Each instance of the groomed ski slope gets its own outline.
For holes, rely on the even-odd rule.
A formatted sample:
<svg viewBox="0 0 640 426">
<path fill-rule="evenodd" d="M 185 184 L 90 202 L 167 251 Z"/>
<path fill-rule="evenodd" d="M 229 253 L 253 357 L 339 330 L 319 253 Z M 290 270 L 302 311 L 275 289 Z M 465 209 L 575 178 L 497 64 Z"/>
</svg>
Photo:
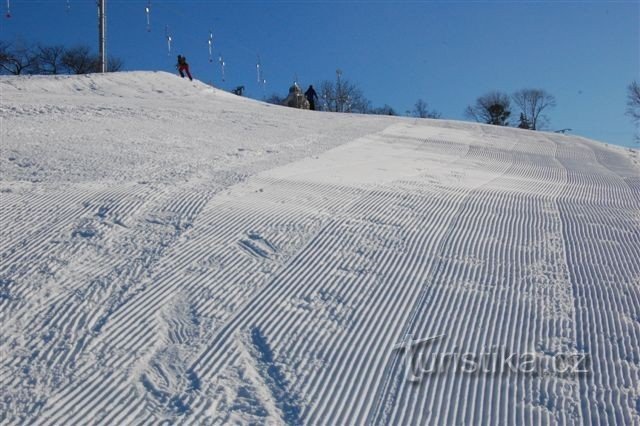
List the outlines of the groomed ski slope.
<svg viewBox="0 0 640 426">
<path fill-rule="evenodd" d="M 297 111 L 241 98 L 166 73 L 132 72 L 102 75 L 46 77 L 0 77 L 0 254 L 1 381 L 0 420 L 1 424 L 327 424 L 567 424 L 640 425 L 640 167 L 637 153 L 577 137 L 454 122 Z M 441 336 L 427 345 L 429 352 L 484 351 L 502 347 L 517 353 L 532 352 L 544 360 L 565 353 L 588 353 L 588 374 L 421 374 L 417 382 L 407 381 L 405 351 L 392 348 L 401 341 Z"/>
</svg>

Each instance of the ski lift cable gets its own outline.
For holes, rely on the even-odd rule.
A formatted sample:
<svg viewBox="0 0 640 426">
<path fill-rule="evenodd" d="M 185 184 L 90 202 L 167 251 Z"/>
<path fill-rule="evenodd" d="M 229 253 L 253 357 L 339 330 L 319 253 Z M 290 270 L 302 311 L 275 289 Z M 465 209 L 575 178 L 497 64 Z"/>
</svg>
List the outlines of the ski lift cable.
<svg viewBox="0 0 640 426">
<path fill-rule="evenodd" d="M 232 45 L 231 47 L 234 50 L 242 49 L 253 55 L 257 54 L 257 50 L 252 48 L 248 47 L 246 42 L 236 33 L 233 30 L 230 34 L 225 31 L 224 37 L 219 37 L 220 40 L 225 40 L 225 44 L 228 43 Z M 178 20 L 182 22 L 188 22 L 192 19 L 179 9 L 171 13 L 175 16 L 179 18 Z M 197 41 L 194 37 L 194 32 L 192 31 L 185 35 L 190 41 L 200 43 L 201 41 L 200 36 L 197 36 Z M 211 27 L 210 30 L 211 33 Z"/>
<path fill-rule="evenodd" d="M 235 51 L 242 51 L 257 57 L 256 70 L 256 75 L 257 83 L 263 87 L 263 91 L 266 84 L 266 80 L 264 74 L 264 65 L 260 54 L 257 49 L 253 48 L 240 34 L 232 30 L 225 37 L 220 38 L 222 47 L 230 48 Z M 165 38 L 167 45 L 167 55 L 170 56 L 176 47 L 193 44 L 202 46 L 202 38 L 195 35 L 193 31 L 189 31 L 184 33 L 180 33 L 179 40 L 175 40 L 170 28 L 169 23 L 165 27 Z M 190 20 L 190 18 L 182 7 L 173 7 L 172 16 L 177 19 L 176 26 Z M 151 32 L 151 18 L 152 4 L 151 0 L 147 0 L 145 8 L 146 28 L 147 32 Z M 209 62 L 214 63 L 215 48 L 214 44 L 213 31 L 209 30 L 208 46 L 209 58 Z M 226 62 L 223 55 L 219 54 L 218 62 L 223 78 L 223 82 L 226 78 Z M 10 0 L 6 0 L 7 18 L 11 17 L 11 5 Z M 71 4 L 70 0 L 66 0 L 66 7 L 68 12 L 71 8 Z M 114 0 L 117 4 L 125 1 Z"/>
<path fill-rule="evenodd" d="M 188 33 L 180 35 L 180 45 L 186 44 L 191 45 L 198 45 L 202 46 L 203 41 L 201 37 L 196 37 L 193 32 L 188 32 Z M 226 82 L 226 74 L 227 62 L 221 52 L 218 56 L 217 66 L 219 67 L 221 78 L 223 82 Z M 212 63 L 214 62 L 214 49 L 215 51 L 213 31 L 209 31 L 209 36 L 207 43 L 209 50 L 209 62 Z M 185 18 L 184 13 L 177 13 L 178 16 Z M 254 52 L 247 48 L 247 50 L 253 53 Z M 232 44 L 239 45 L 236 43 L 230 43 Z"/>
<path fill-rule="evenodd" d="M 242 37 L 234 31 L 227 36 L 219 38 L 219 40 L 224 40 L 224 45 L 233 50 L 243 50 L 253 56 L 259 53 L 257 50 L 250 47 Z M 193 31 L 189 31 L 184 33 L 180 33 L 179 42 L 174 39 L 174 44 L 179 45 L 201 45 L 202 39 Z M 175 22 L 182 27 L 181 23 L 189 22 L 191 18 L 187 14 L 184 9 L 177 7 L 179 8 L 173 8 L 172 15 L 176 20 Z"/>
<path fill-rule="evenodd" d="M 166 24 L 165 27 L 165 38 L 167 45 L 167 55 L 170 56 L 174 50 L 178 50 L 180 54 L 185 54 L 180 50 L 185 46 L 202 46 L 203 41 L 201 37 L 194 34 L 194 31 L 179 32 L 176 38 L 170 28 L 181 27 L 183 23 L 188 22 L 190 18 L 185 14 L 181 8 L 174 8 L 176 9 L 171 11 L 172 21 L 172 25 Z M 209 62 L 213 62 L 213 36 L 210 30 L 210 39 L 209 37 L 211 57 Z M 149 0 L 149 10 L 150 6 L 151 0 Z"/>
</svg>

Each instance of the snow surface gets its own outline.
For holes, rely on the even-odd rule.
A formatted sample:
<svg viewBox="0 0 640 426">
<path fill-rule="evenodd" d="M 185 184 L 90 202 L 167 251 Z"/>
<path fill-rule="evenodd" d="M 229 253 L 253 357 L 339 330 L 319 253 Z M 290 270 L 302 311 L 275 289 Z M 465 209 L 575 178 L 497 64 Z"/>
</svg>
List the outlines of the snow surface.
<svg viewBox="0 0 640 426">
<path fill-rule="evenodd" d="M 1 78 L 0 216 L 1 420 L 2 424 L 220 424 L 225 423 L 350 424 L 640 424 L 640 166 L 635 152 L 576 137 L 454 122 L 299 111 L 249 100 L 165 73 L 135 72 L 103 75 Z M 558 353 L 588 353 L 589 374 L 497 375 L 434 374 L 414 383 L 406 381 L 403 352 L 392 347 L 410 335 L 416 338 L 445 335 L 429 346 L 435 351 L 480 350 L 499 346 L 548 358 Z"/>
</svg>

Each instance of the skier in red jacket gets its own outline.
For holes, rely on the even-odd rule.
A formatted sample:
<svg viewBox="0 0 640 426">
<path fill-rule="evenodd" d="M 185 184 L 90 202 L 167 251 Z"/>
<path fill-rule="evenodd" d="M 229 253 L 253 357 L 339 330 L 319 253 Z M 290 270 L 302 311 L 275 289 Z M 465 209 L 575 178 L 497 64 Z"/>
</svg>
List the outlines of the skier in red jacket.
<svg viewBox="0 0 640 426">
<path fill-rule="evenodd" d="M 192 77 L 189 70 L 189 66 L 187 62 L 185 57 L 181 55 L 178 55 L 178 59 L 177 68 L 181 77 L 184 78 L 184 74 L 186 71 L 186 74 L 190 80 L 191 81 L 192 81 Z"/>
</svg>

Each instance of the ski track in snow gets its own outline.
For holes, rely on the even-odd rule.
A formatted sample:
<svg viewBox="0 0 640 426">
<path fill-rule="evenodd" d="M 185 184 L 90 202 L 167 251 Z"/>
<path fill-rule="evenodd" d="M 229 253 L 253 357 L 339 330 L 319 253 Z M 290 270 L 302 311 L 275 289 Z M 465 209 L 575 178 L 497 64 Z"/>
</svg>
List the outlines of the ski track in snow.
<svg viewBox="0 0 640 426">
<path fill-rule="evenodd" d="M 304 112 L 256 103 L 163 73 L 122 73 L 79 77 L 1 78 L 0 215 L 0 253 L 1 379 L 0 420 L 3 424 L 190 424 L 255 423 L 310 424 L 640 424 L 640 168 L 638 154 L 577 137 L 454 122 Z M 431 347 L 441 352 L 502 347 L 548 359 L 556 353 L 583 352 L 590 356 L 590 373 L 581 375 L 425 375 L 418 384 L 406 381 L 404 352 L 391 349 L 406 337 L 441 336 Z"/>
</svg>

